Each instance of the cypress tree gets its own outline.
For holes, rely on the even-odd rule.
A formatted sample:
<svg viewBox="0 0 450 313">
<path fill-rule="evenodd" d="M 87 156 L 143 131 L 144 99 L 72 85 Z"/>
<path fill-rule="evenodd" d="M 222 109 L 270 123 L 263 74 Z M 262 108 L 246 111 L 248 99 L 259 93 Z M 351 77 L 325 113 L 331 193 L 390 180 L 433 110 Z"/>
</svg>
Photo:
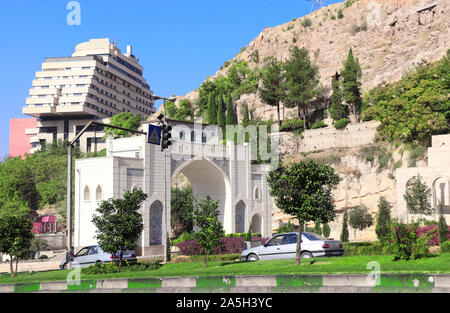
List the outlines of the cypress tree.
<svg viewBox="0 0 450 313">
<path fill-rule="evenodd" d="M 331 118 L 336 121 L 341 119 L 344 118 L 348 117 L 348 108 L 347 106 L 343 104 L 343 98 L 342 91 L 340 85 L 339 77 L 340 77 L 338 73 L 336 73 L 332 80 L 332 87 L 331 106 L 329 110 Z"/>
<path fill-rule="evenodd" d="M 351 113 L 353 115 L 357 122 L 359 122 L 359 116 L 361 108 L 362 100 L 360 91 L 361 81 L 360 83 L 362 71 L 360 65 L 357 59 L 353 55 L 352 49 L 350 48 L 347 58 L 344 64 L 344 68 L 341 73 L 343 78 L 343 96 L 345 101 L 348 105 Z"/>
<path fill-rule="evenodd" d="M 232 99 L 231 95 L 228 95 L 227 98 L 226 117 L 226 125 L 234 125 L 235 123 L 235 113 Z"/>
<path fill-rule="evenodd" d="M 342 233 L 341 231 L 340 240 L 343 242 L 348 242 L 349 238 L 348 223 L 348 214 L 347 209 L 344 213 L 343 220 Z"/>
<path fill-rule="evenodd" d="M 314 226 L 314 232 L 319 235 L 322 235 L 322 231 L 321 226 L 319 222 L 316 222 Z"/>
<path fill-rule="evenodd" d="M 448 241 L 448 227 L 445 218 L 443 214 L 443 208 L 444 210 L 442 203 L 440 203 L 439 209 L 439 213 L 438 232 L 438 240 L 440 247 L 444 242 Z"/>
<path fill-rule="evenodd" d="M 246 103 L 244 103 L 243 108 L 243 113 L 242 124 L 245 128 L 248 124 L 250 119 L 249 120 L 249 115 L 248 104 Z"/>
<path fill-rule="evenodd" d="M 208 98 L 207 115 L 208 120 L 208 124 L 216 124 L 217 120 L 217 116 L 216 113 L 217 111 L 216 106 L 215 95 L 212 93 L 210 93 Z"/>
<path fill-rule="evenodd" d="M 325 238 L 328 238 L 330 235 L 331 231 L 330 227 L 328 223 L 325 223 L 324 225 L 323 223 L 322 234 Z"/>
<path fill-rule="evenodd" d="M 390 221 L 391 207 L 392 207 L 388 201 L 383 197 L 380 197 L 378 204 L 378 210 L 376 218 L 376 225 L 375 230 L 377 237 L 379 241 L 384 242 L 387 238 L 389 234 L 390 230 Z"/>
<path fill-rule="evenodd" d="M 221 127 L 222 127 L 223 130 L 225 127 L 225 113 L 224 106 L 223 95 L 221 94 L 220 93 L 216 99 L 217 101 L 217 125 Z"/>
</svg>

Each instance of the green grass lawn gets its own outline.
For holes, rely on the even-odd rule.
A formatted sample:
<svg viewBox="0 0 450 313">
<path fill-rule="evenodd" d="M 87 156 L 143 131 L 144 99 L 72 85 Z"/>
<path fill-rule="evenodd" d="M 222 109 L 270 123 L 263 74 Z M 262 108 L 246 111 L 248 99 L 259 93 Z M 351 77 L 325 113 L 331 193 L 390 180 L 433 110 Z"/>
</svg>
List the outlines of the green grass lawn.
<svg viewBox="0 0 450 313">
<path fill-rule="evenodd" d="M 435 274 L 444 273 L 450 274 L 450 254 L 442 254 L 427 258 L 409 261 L 393 261 L 393 256 L 354 256 L 326 258 L 322 258 L 303 260 L 300 266 L 295 265 L 293 260 L 260 261 L 254 262 L 209 262 L 207 269 L 203 268 L 203 262 L 198 262 L 166 264 L 156 270 L 149 270 L 141 272 L 127 272 L 111 274 L 103 274 L 95 275 L 81 274 L 81 280 L 100 279 L 129 278 L 168 277 L 183 276 L 219 276 L 242 275 L 281 275 L 304 274 L 349 274 L 368 273 L 367 264 L 372 261 L 380 262 L 381 274 L 420 273 L 431 273 Z M 70 270 L 58 270 L 45 272 L 25 273 L 19 273 L 15 279 L 11 279 L 9 274 L 0 274 L 0 284 L 36 282 L 55 281 L 65 281 Z"/>
</svg>

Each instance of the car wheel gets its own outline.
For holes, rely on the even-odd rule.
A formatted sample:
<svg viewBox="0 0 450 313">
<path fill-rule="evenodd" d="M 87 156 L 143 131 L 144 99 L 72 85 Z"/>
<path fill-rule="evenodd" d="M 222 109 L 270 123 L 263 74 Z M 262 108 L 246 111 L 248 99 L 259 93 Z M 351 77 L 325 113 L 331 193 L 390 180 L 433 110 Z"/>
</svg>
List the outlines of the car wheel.
<svg viewBox="0 0 450 313">
<path fill-rule="evenodd" d="M 301 254 L 301 258 L 311 258 L 313 257 L 311 253 L 309 252 L 304 252 Z"/>
<path fill-rule="evenodd" d="M 255 254 L 251 254 L 247 257 L 247 261 L 258 261 L 259 259 L 257 255 Z"/>
<path fill-rule="evenodd" d="M 102 265 L 104 263 L 100 260 L 98 260 L 97 259 L 96 264 Z"/>
</svg>

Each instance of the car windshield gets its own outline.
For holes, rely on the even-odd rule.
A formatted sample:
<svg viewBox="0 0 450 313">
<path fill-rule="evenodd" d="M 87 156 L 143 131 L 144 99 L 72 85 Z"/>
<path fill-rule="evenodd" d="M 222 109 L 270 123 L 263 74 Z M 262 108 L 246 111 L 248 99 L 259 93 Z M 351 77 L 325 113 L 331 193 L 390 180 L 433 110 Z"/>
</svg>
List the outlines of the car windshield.
<svg viewBox="0 0 450 313">
<path fill-rule="evenodd" d="M 315 233 L 308 233 L 304 232 L 302 233 L 307 239 L 312 240 L 324 240 L 327 239 Z"/>
</svg>

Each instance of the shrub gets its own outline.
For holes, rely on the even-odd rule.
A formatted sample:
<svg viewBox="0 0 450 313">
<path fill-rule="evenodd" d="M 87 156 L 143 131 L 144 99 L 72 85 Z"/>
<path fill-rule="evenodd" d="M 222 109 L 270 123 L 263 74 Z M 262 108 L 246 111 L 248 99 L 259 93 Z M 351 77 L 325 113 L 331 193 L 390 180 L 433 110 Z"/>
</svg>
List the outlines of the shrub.
<svg viewBox="0 0 450 313">
<path fill-rule="evenodd" d="M 209 262 L 220 262 L 233 261 L 237 259 L 240 259 L 241 254 L 232 254 L 212 255 L 208 255 L 207 260 Z M 179 263 L 198 262 L 202 262 L 204 258 L 204 256 L 200 255 L 193 255 L 191 256 L 179 258 L 174 258 L 171 263 Z"/>
<path fill-rule="evenodd" d="M 177 238 L 173 240 L 172 241 L 172 245 L 175 246 L 179 243 L 182 242 L 192 240 L 194 239 L 193 234 L 189 232 L 183 232 L 182 235 Z"/>
<path fill-rule="evenodd" d="M 162 266 L 159 261 L 151 263 L 142 263 L 130 264 L 125 260 L 124 260 L 121 267 L 119 267 L 119 262 L 95 263 L 86 268 L 82 268 L 81 271 L 84 274 L 104 274 L 124 272 L 138 272 L 150 270 L 156 270 Z"/>
<path fill-rule="evenodd" d="M 334 122 L 334 124 L 333 124 L 336 129 L 344 129 L 347 125 L 349 122 L 347 118 L 344 118 Z"/>
<path fill-rule="evenodd" d="M 242 252 L 243 247 L 244 243 L 244 237 L 224 237 L 220 239 L 220 245 L 214 249 L 213 254 L 223 254 L 238 253 Z M 180 249 L 180 253 L 184 255 L 204 255 L 204 251 L 200 246 L 195 240 L 191 240 L 179 243 L 176 245 Z"/>
<path fill-rule="evenodd" d="M 313 124 L 312 124 L 311 128 L 314 129 L 321 128 L 329 126 L 328 125 L 322 121 L 318 121 L 320 122 L 317 122 Z"/>
<path fill-rule="evenodd" d="M 427 244 L 428 238 L 427 236 L 422 234 L 417 236 L 415 232 L 417 227 L 413 224 L 395 223 L 390 234 L 391 247 L 394 252 L 395 256 L 394 260 L 405 260 L 418 259 L 429 255 Z"/>
<path fill-rule="evenodd" d="M 41 255 L 40 254 L 39 259 L 48 259 L 48 256 L 46 255 Z"/>
<path fill-rule="evenodd" d="M 338 16 L 337 14 L 338 19 L 342 19 L 344 17 L 342 9 L 339 9 L 338 12 Z"/>
<path fill-rule="evenodd" d="M 450 253 L 450 241 L 448 241 L 441 244 L 440 249 L 440 253 Z"/>
<path fill-rule="evenodd" d="M 301 23 L 302 26 L 306 28 L 306 27 L 310 27 L 312 25 L 312 21 L 308 18 L 304 18 Z"/>
<path fill-rule="evenodd" d="M 427 243 L 429 245 L 439 245 L 439 237 L 438 226 L 436 225 L 430 225 L 428 226 L 420 227 L 415 230 L 416 237 L 425 236 L 429 237 Z M 450 232 L 448 235 L 449 241 L 450 239 Z M 449 233 L 450 231 L 450 227 L 448 227 Z"/>
<path fill-rule="evenodd" d="M 279 129 L 281 131 L 290 131 L 300 129 L 304 128 L 303 127 L 303 120 L 299 119 L 286 119 L 288 120 L 283 120 L 283 122 Z"/>
</svg>

